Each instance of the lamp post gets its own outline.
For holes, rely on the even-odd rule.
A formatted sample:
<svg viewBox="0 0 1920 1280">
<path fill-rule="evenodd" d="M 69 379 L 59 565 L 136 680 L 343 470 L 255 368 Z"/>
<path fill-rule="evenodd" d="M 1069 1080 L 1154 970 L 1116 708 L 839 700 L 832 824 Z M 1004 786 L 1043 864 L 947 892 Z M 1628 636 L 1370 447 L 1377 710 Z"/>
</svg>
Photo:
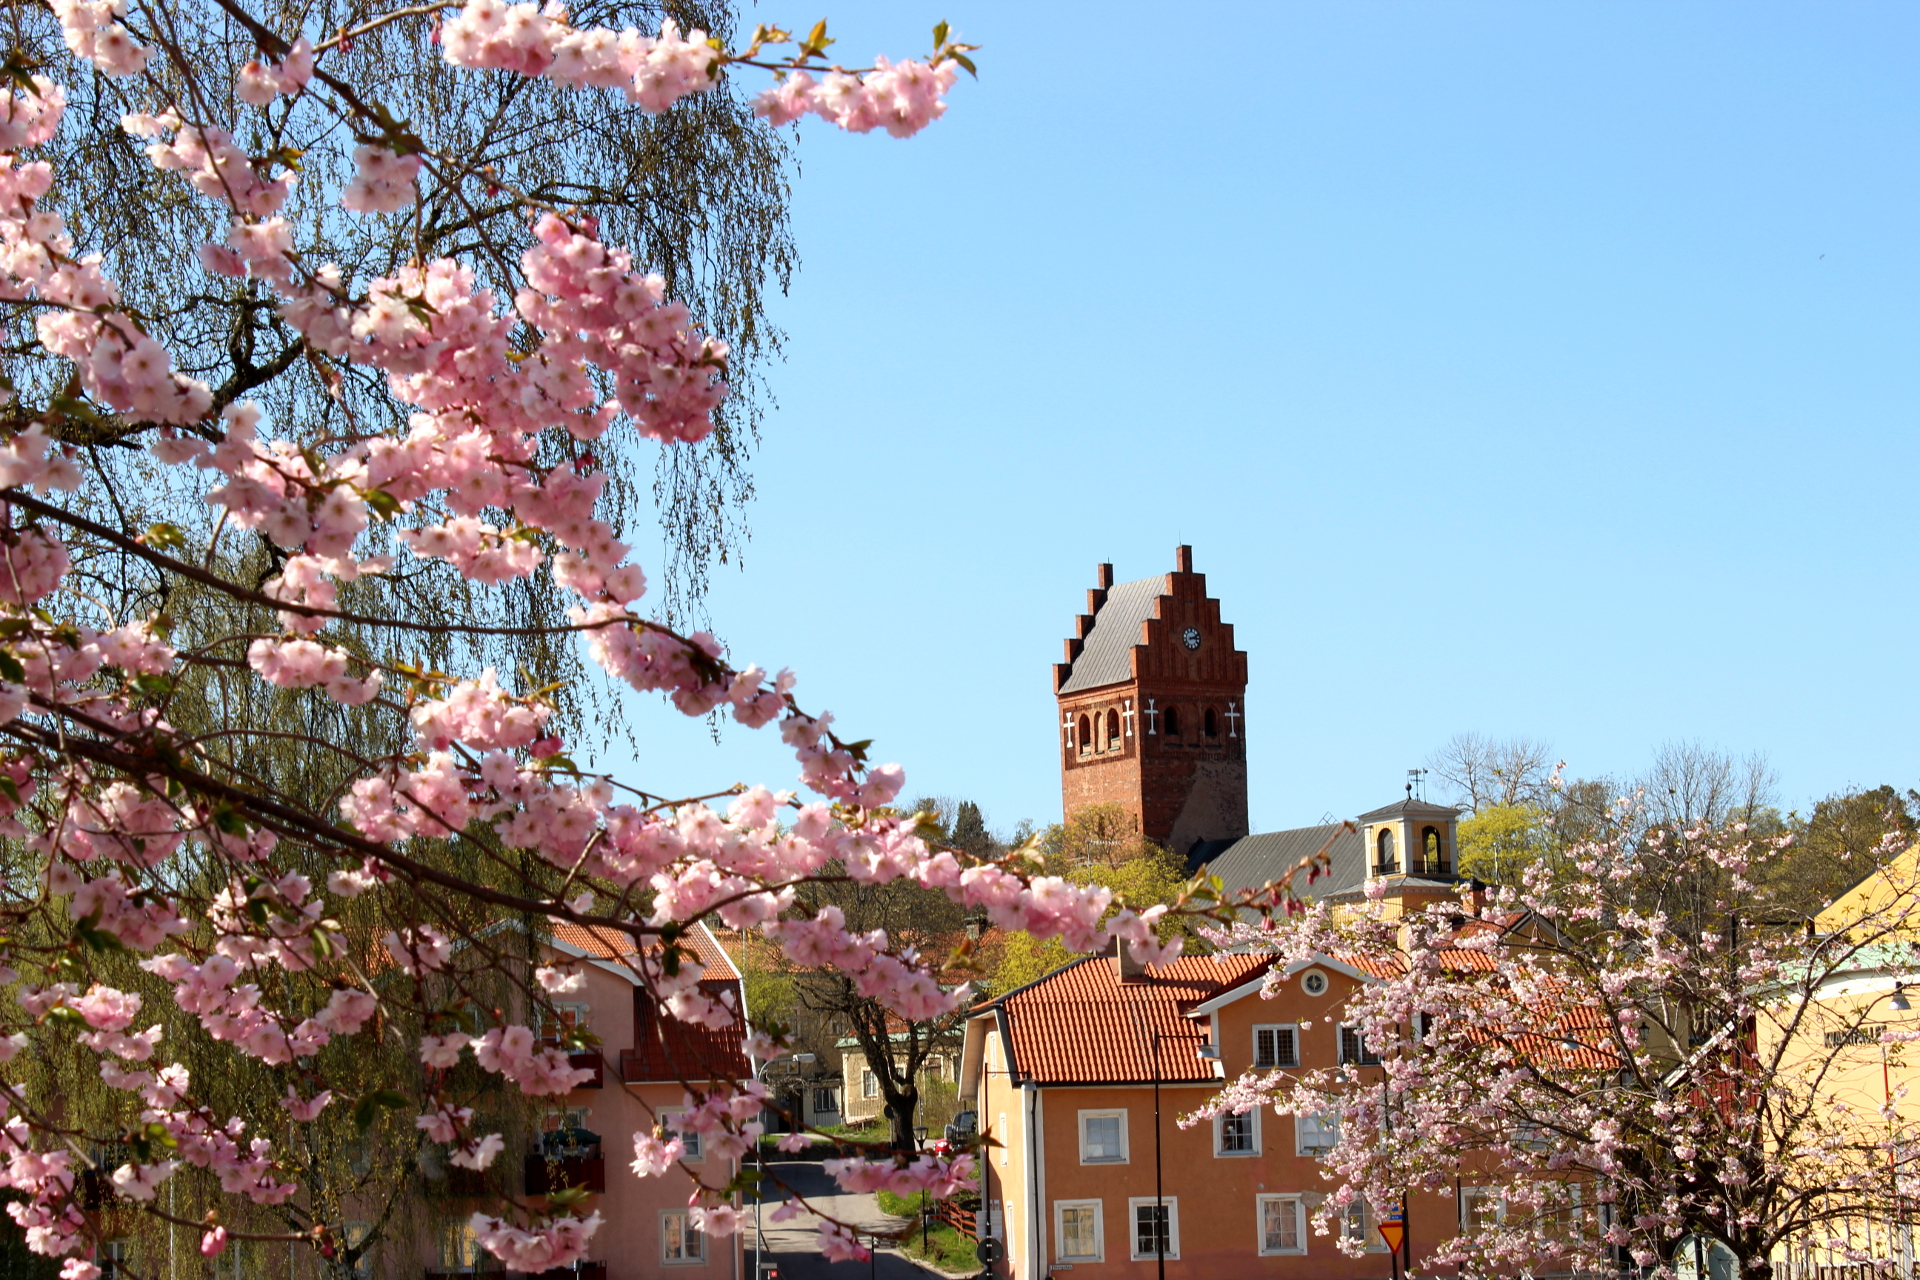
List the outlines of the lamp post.
<svg viewBox="0 0 1920 1280">
<path fill-rule="evenodd" d="M 1898 1175 L 1897 1128 L 1891 1101 L 1890 1073 L 1886 1042 L 1882 1038 L 1880 1049 L 1883 1077 L 1883 1104 L 1888 1114 L 1889 1138 L 1889 1189 L 1892 1201 L 1895 1220 L 1889 1224 L 1889 1236 L 1900 1233 L 1899 1242 L 1889 1238 L 1889 1252 L 1908 1253 L 1908 1243 L 1905 1237 L 1904 1204 L 1899 1192 Z M 1893 1012 L 1908 1012 L 1912 1006 L 1905 992 L 1905 984 L 1897 981 L 1887 1007 Z M 1903 1258 L 1902 1275 L 1910 1275 L 1911 1268 Z"/>
<path fill-rule="evenodd" d="M 754 1204 L 755 1247 L 754 1252 L 754 1280 L 765 1280 L 762 1270 L 763 1266 L 762 1205 L 764 1197 L 759 1179 L 756 1179 L 754 1190 L 755 1199 Z M 816 1056 L 810 1052 L 792 1055 L 789 1062 L 796 1067 L 810 1065 L 816 1061 Z M 756 1143 L 753 1152 L 755 1170 L 764 1173 L 764 1146 Z M 760 1065 L 755 1077 L 765 1083 L 768 1072 L 777 1060 L 771 1060 Z"/>
</svg>

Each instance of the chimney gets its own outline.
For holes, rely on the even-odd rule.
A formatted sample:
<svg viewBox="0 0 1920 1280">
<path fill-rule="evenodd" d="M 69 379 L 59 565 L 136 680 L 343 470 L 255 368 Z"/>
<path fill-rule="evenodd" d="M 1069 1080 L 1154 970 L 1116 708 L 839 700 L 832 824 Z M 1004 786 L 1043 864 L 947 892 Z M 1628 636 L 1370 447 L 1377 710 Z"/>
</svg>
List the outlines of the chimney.
<svg viewBox="0 0 1920 1280">
<path fill-rule="evenodd" d="M 1131 984 L 1146 980 L 1145 967 L 1134 959 L 1129 949 L 1123 940 L 1116 938 L 1111 943 L 1109 954 L 1113 959 L 1118 980 L 1121 984 Z"/>
<path fill-rule="evenodd" d="M 1185 573 L 1193 573 L 1193 566 L 1192 549 L 1190 545 L 1181 545 L 1176 548 L 1176 572 Z"/>
</svg>

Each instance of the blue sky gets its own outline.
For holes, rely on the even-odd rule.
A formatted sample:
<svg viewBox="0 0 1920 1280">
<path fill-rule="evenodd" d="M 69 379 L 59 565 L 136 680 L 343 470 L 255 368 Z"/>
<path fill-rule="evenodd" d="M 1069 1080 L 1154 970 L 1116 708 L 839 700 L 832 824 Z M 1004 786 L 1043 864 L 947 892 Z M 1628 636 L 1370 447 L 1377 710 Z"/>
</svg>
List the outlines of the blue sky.
<svg viewBox="0 0 1920 1280">
<path fill-rule="evenodd" d="M 736 658 L 798 670 L 802 700 L 907 767 L 910 791 L 975 798 L 996 826 L 1057 819 L 1060 800 L 1050 669 L 1103 559 L 1125 580 L 1171 569 L 1174 544 L 1187 541 L 1250 660 L 1249 759 L 1254 829 L 1299 825 L 1391 801 L 1411 767 L 1460 730 L 1544 738 L 1581 773 L 1631 772 L 1668 739 L 1770 756 L 1791 806 L 1853 783 L 1920 785 L 1913 694 L 1915 421 L 1920 10 L 1909 5 L 1489 4 L 1146 6 L 888 1 L 828 9 L 842 58 L 922 51 L 936 18 L 979 45 L 982 80 L 955 88 L 948 117 L 911 142 L 803 127 L 793 217 L 805 267 L 776 314 L 790 336 L 758 471 L 744 571 L 719 574 L 711 608 Z M 637 706 L 635 776 L 661 792 L 793 778 L 792 760 L 769 734 L 706 731 Z M 762 7 L 753 16 L 801 24 L 818 15 Z"/>
</svg>

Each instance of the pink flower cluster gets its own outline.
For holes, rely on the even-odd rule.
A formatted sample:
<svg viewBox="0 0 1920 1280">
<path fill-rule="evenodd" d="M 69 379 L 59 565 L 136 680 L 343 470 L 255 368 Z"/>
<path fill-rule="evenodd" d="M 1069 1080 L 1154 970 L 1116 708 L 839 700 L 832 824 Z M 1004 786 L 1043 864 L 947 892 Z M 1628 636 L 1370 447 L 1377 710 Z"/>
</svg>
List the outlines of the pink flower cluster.
<svg viewBox="0 0 1920 1280">
<path fill-rule="evenodd" d="M 715 87 L 723 56 L 703 31 L 695 29 L 683 36 L 674 20 L 664 19 L 657 39 L 645 36 L 631 26 L 619 32 L 606 28 L 577 29 L 567 24 L 565 6 L 552 2 L 542 9 L 532 3 L 504 4 L 497 0 L 472 0 L 441 28 L 440 41 L 447 62 L 467 69 L 502 69 L 530 77 L 543 75 L 567 87 L 623 89 L 629 102 L 652 114 L 664 111 L 681 98 Z"/>
<path fill-rule="evenodd" d="M 127 13 L 126 0 L 53 0 L 52 6 L 61 25 L 66 44 L 75 55 L 89 61 L 102 73 L 115 77 L 135 74 L 143 68 L 152 51 L 138 44 L 118 19 Z"/>
<path fill-rule="evenodd" d="M 880 55 L 873 70 L 861 76 L 836 70 L 817 83 L 809 72 L 795 69 L 779 84 L 760 93 L 753 101 L 753 112 L 775 126 L 790 123 L 811 112 L 849 132 L 864 133 L 883 127 L 893 137 L 911 137 L 946 112 L 944 93 L 952 87 L 960 67 L 950 58 L 933 65 L 911 59 L 895 63 Z"/>
<path fill-rule="evenodd" d="M 475 1058 L 483 1069 L 500 1074 L 530 1096 L 557 1095 L 569 1092 L 594 1075 L 592 1067 L 571 1068 L 566 1054 L 556 1049 L 539 1049 L 533 1033 L 525 1026 L 512 1025 L 492 1028 L 471 1043 Z"/>
<path fill-rule="evenodd" d="M 354 153 L 358 172 L 342 196 L 341 205 L 350 211 L 365 213 L 395 213 L 413 204 L 416 194 L 414 183 L 422 163 L 419 155 L 398 155 L 385 148 L 363 145 Z"/>
<path fill-rule="evenodd" d="M 584 1257 L 589 1240 L 603 1222 L 597 1211 L 585 1218 L 560 1218 L 538 1227 L 524 1229 L 515 1227 L 502 1220 L 475 1212 L 470 1221 L 470 1227 L 477 1242 L 513 1271 L 534 1273 L 565 1268 Z"/>
<path fill-rule="evenodd" d="M 295 40 L 281 61 L 266 65 L 251 59 L 240 68 L 236 82 L 236 95 L 253 106 L 264 107 L 280 96 L 297 95 L 310 80 L 314 69 L 314 50 L 306 37 Z"/>
</svg>

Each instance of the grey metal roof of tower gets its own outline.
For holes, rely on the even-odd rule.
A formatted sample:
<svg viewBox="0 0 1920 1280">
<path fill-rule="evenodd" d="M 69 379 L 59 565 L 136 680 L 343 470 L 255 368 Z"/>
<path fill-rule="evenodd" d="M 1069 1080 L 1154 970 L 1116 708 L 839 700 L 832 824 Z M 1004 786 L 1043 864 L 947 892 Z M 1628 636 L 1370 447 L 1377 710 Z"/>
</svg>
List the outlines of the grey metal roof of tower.
<svg viewBox="0 0 1920 1280">
<path fill-rule="evenodd" d="M 1332 824 L 1249 835 L 1230 842 L 1218 842 L 1218 851 L 1197 849 L 1194 853 L 1207 855 L 1206 871 L 1220 877 L 1227 892 L 1258 887 L 1272 881 L 1302 861 L 1327 847 L 1331 863 L 1328 873 L 1308 884 L 1304 877 L 1292 886 L 1295 896 L 1303 900 L 1316 899 L 1361 886 L 1368 875 L 1365 842 L 1359 831 L 1344 829 L 1345 824 Z"/>
<path fill-rule="evenodd" d="M 1132 678 L 1131 650 L 1142 642 L 1141 624 L 1153 616 L 1157 599 L 1169 590 L 1168 575 L 1163 574 L 1110 587 L 1070 674 L 1058 692 L 1071 693 L 1126 681 Z"/>
</svg>

